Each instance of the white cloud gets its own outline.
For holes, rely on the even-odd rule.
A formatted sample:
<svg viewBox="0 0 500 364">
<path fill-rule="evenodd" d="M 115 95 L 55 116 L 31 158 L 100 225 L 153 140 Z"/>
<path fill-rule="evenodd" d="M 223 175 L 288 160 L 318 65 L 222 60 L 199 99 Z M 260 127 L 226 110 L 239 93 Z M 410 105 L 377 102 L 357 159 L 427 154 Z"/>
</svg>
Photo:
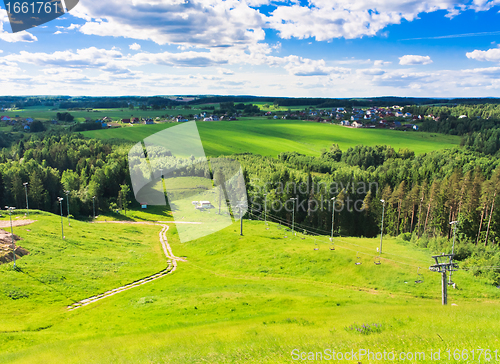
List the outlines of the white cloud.
<svg viewBox="0 0 500 364">
<path fill-rule="evenodd" d="M 218 73 L 222 75 L 234 75 L 234 72 L 228 69 L 222 68 L 219 67 L 218 69 Z"/>
<path fill-rule="evenodd" d="M 0 9 L 0 40 L 2 40 L 10 43 L 21 42 L 34 42 L 38 40 L 36 36 L 33 36 L 30 32 L 23 31 L 16 33 L 10 33 L 3 28 L 9 21 L 8 16 L 6 10 Z"/>
<path fill-rule="evenodd" d="M 265 35 L 263 28 L 264 22 L 264 16 L 257 10 L 250 7 L 245 1 L 231 0 L 224 1 L 214 0 L 197 0 L 187 1 L 167 0 L 163 1 L 153 0 L 147 2 L 132 0 L 109 0 L 104 2 L 100 0 L 88 0 L 79 4 L 78 11 L 73 11 L 72 14 L 88 21 L 80 29 L 81 33 L 104 36 L 123 37 L 135 39 L 151 40 L 159 44 L 189 44 L 202 47 L 215 47 L 240 46 L 255 43 L 264 39 Z"/>
<path fill-rule="evenodd" d="M 390 24 L 399 24 L 402 20 L 411 21 L 418 18 L 419 14 L 433 12 L 440 10 L 447 11 L 450 18 L 466 10 L 484 11 L 500 3 L 498 0 L 475 0 L 467 5 L 459 4 L 452 0 L 428 0 L 423 2 L 411 0 L 359 0 L 355 1 L 349 0 L 310 0 L 308 6 L 302 6 L 297 2 L 290 6 L 279 6 L 272 13 L 268 20 L 271 27 L 279 31 L 281 37 L 287 39 L 294 37 L 301 39 L 313 37 L 320 41 L 343 37 L 349 39 L 358 38 L 364 36 L 374 36 Z"/>
<path fill-rule="evenodd" d="M 137 44 L 139 43 L 136 43 L 129 45 L 129 48 L 132 50 L 136 50 L 136 51 L 141 49 L 141 45 Z"/>
<path fill-rule="evenodd" d="M 393 63 L 389 61 L 378 60 L 375 60 L 374 63 L 374 65 L 375 67 L 379 67 L 389 65 Z"/>
<path fill-rule="evenodd" d="M 500 48 L 495 48 L 485 51 L 479 50 L 475 50 L 472 52 L 467 52 L 466 54 L 467 58 L 482 61 L 500 62 Z"/>
<path fill-rule="evenodd" d="M 73 24 L 73 23 L 67 28 L 65 29 L 70 30 L 78 29 L 82 26 L 78 24 Z"/>
<path fill-rule="evenodd" d="M 411 55 L 406 55 L 399 58 L 399 64 L 402 65 L 427 65 L 432 63 L 433 62 L 429 56 Z"/>
</svg>

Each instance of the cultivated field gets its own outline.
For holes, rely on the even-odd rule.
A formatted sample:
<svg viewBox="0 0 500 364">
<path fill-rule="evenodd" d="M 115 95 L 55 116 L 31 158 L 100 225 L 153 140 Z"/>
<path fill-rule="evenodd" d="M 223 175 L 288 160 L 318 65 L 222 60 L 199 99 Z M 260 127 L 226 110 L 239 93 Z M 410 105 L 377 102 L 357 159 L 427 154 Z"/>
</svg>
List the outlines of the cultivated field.
<svg viewBox="0 0 500 364">
<path fill-rule="evenodd" d="M 327 124 L 323 124 L 305 121 L 281 120 L 275 120 L 264 118 L 245 118 L 237 121 L 197 122 L 198 128 L 206 154 L 212 156 L 227 155 L 237 153 L 251 153 L 270 156 L 276 156 L 281 152 L 294 151 L 308 155 L 318 155 L 322 148 L 327 148 L 333 143 L 338 143 L 342 150 L 358 145 L 391 145 L 396 151 L 400 148 L 409 148 L 418 154 L 458 146 L 460 142 L 460 137 L 439 134 L 407 131 L 357 129 Z M 137 142 L 157 132 L 176 125 L 175 123 L 151 125 L 139 125 L 131 127 L 83 132 L 86 137 L 104 139 L 121 139 Z"/>
<path fill-rule="evenodd" d="M 500 291 L 462 271 L 452 276 L 458 288 L 449 292 L 449 305 L 443 308 L 440 303 L 440 275 L 428 271 L 430 252 L 390 238 L 384 239 L 384 254 L 380 265 L 374 265 L 378 239 L 336 238 L 333 251 L 328 238 L 298 235 L 258 221 L 244 221 L 244 236 L 239 236 L 239 224 L 235 224 L 214 235 L 181 244 L 172 223 L 166 235 L 174 254 L 188 260 L 178 262 L 177 270 L 172 274 L 73 311 L 66 310 L 69 304 L 143 278 L 166 268 L 167 262 L 159 240 L 161 226 L 73 222 L 71 227 L 65 226 L 66 239 L 61 241 L 59 216 L 32 212 L 30 217 L 38 222 L 13 229 L 23 239 L 17 243 L 31 253 L 17 261 L 21 271 L 14 271 L 11 264 L 0 265 L 1 288 L 0 297 L 0 363 L 291 363 L 294 348 L 301 352 L 318 352 L 327 349 L 344 352 L 367 350 L 374 352 L 410 353 L 423 352 L 427 357 L 418 363 L 429 363 L 431 351 L 441 350 L 441 363 L 468 362 L 453 360 L 454 350 L 499 349 L 500 315 L 497 305 Z M 364 358 L 353 362 L 371 363 L 384 362 Z M 132 212 L 128 219 L 138 219 Z M 445 351 L 450 349 L 451 361 Z M 102 215 L 100 221 L 110 218 Z"/>
</svg>

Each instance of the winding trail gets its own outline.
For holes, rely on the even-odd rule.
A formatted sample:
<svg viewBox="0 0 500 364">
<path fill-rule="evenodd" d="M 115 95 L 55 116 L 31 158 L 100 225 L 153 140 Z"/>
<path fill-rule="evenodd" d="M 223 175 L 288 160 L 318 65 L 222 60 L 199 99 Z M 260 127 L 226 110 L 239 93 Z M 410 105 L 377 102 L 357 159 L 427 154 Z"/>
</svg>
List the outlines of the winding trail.
<svg viewBox="0 0 500 364">
<path fill-rule="evenodd" d="M 165 255 L 167 259 L 168 264 L 167 268 L 155 274 L 131 283 L 79 301 L 66 307 L 71 311 L 90 304 L 119 293 L 151 282 L 174 272 L 177 268 L 177 261 L 186 261 L 186 259 L 175 256 L 172 251 L 167 239 L 166 234 L 169 228 L 167 225 L 144 222 L 135 222 L 135 224 L 139 224 L 158 225 L 163 227 L 159 234 L 160 241 Z M 111 221 L 107 223 L 115 223 L 134 224 L 134 222 Z M 104 221 L 99 223 L 105 223 Z"/>
</svg>

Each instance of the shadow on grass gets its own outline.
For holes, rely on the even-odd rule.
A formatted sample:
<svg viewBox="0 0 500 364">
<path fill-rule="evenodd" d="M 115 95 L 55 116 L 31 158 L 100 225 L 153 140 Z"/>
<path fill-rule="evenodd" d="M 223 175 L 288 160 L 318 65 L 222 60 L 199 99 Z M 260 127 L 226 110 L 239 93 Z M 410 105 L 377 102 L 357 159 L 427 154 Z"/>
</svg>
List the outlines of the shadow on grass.
<svg viewBox="0 0 500 364">
<path fill-rule="evenodd" d="M 17 266 L 15 269 L 16 271 L 21 273 L 38 282 L 45 286 L 47 288 L 56 292 L 61 296 L 72 302 L 77 302 L 77 300 L 71 297 L 69 297 L 63 292 L 36 277 L 31 274 L 24 268 Z"/>
</svg>

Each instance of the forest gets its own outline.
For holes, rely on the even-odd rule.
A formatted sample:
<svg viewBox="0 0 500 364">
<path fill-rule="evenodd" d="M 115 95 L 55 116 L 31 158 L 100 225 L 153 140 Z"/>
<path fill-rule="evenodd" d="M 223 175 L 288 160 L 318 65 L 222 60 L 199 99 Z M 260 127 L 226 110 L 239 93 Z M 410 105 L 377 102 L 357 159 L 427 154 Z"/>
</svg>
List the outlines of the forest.
<svg viewBox="0 0 500 364">
<path fill-rule="evenodd" d="M 470 134 L 465 139 L 465 146 L 418 155 L 406 148 L 395 150 L 389 146 L 355 146 L 343 151 L 335 143 L 316 156 L 307 156 L 294 152 L 284 152 L 273 158 L 250 154 L 227 156 L 241 163 L 246 183 L 251 216 L 264 216 L 264 210 L 268 208 L 269 217 L 290 225 L 293 216 L 296 225 L 320 235 L 330 235 L 332 223 L 332 198 L 335 198 L 334 235 L 374 237 L 380 233 L 382 215 L 384 211 L 384 233 L 438 250 L 447 250 L 453 233 L 450 221 L 458 221 L 459 246 L 457 255 L 464 260 L 480 257 L 485 262 L 500 261 L 500 252 L 497 248 L 500 242 L 500 159 Z M 92 213 L 94 195 L 97 210 L 101 212 L 125 208 L 129 200 L 138 207 L 130 192 L 131 188 L 128 154 L 132 145 L 117 141 L 109 142 L 85 138 L 77 133 L 32 135 L 0 150 L 0 206 L 14 206 L 25 209 L 27 192 L 31 208 L 58 213 L 57 197 L 62 196 L 68 191 L 72 215 L 87 219 Z M 273 207 L 282 206 L 296 196 L 297 208 L 293 215 L 289 209 Z M 493 133 L 498 140 L 497 129 L 490 129 L 482 139 L 486 144 L 491 138 L 487 133 Z M 200 171 L 200 176 L 213 177 L 213 171 Z M 166 156 L 170 151 L 162 151 Z M 28 183 L 27 189 L 22 185 Z"/>
</svg>

